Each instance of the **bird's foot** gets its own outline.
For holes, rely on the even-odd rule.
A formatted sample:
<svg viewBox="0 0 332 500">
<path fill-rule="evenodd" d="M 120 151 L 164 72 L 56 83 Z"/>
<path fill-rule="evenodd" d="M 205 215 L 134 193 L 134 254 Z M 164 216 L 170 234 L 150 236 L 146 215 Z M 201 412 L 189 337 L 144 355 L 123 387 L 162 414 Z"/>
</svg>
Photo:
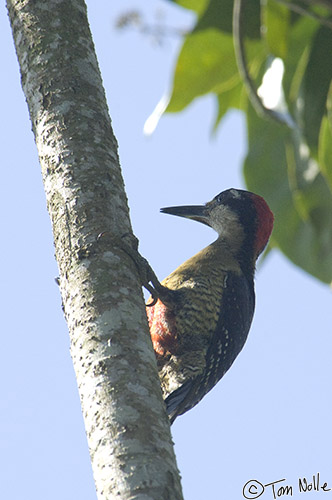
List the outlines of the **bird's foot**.
<svg viewBox="0 0 332 500">
<path fill-rule="evenodd" d="M 98 240 L 103 239 L 104 242 L 107 239 L 113 246 L 117 246 L 123 250 L 134 262 L 138 271 L 141 284 L 151 293 L 152 301 L 146 305 L 150 307 L 155 305 L 158 299 L 163 300 L 168 294 L 169 290 L 161 284 L 149 263 L 138 251 L 138 239 L 133 234 L 127 233 L 121 236 L 115 236 L 106 231 L 98 235 Z"/>
</svg>

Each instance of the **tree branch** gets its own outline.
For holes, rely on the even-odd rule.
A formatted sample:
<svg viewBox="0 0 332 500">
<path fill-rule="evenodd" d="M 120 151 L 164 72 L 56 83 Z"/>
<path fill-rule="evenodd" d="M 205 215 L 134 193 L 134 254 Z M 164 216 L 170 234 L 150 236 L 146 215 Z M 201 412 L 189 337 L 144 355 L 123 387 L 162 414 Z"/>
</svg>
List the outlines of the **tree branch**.
<svg viewBox="0 0 332 500">
<path fill-rule="evenodd" d="M 244 44 L 244 14 L 245 0 L 234 0 L 233 17 L 233 38 L 234 48 L 238 69 L 248 94 L 250 100 L 258 115 L 266 119 L 270 119 L 283 125 L 290 126 L 290 120 L 285 116 L 283 114 L 268 108 L 264 105 L 261 99 L 258 95 L 257 90 L 251 77 L 248 68 Z"/>
<path fill-rule="evenodd" d="M 132 233 L 117 150 L 87 19 L 84 0 L 58 1 L 6 0 L 25 92 L 40 160 L 48 208 L 52 222 L 63 304 L 71 338 L 71 353 L 77 378 L 98 496 L 101 499 L 128 498 L 132 499 L 181 500 L 182 494 L 164 405 L 148 328 L 140 282 L 135 265 L 130 257 L 117 246 L 110 247 L 97 240 L 97 235 L 106 230 L 117 237 Z"/>
</svg>

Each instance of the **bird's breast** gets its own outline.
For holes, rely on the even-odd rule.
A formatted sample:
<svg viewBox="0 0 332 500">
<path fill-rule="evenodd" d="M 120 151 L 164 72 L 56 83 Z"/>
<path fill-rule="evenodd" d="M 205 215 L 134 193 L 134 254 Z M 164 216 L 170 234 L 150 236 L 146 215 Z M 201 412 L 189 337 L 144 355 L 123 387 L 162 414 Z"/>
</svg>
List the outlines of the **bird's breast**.
<svg viewBox="0 0 332 500">
<path fill-rule="evenodd" d="M 164 304 L 159 298 L 155 305 L 147 308 L 147 313 L 153 346 L 160 364 L 167 361 L 174 354 L 179 360 L 183 354 L 187 358 L 190 353 L 198 352 L 204 356 L 208 347 L 211 337 L 218 321 L 220 307 L 225 279 L 225 274 L 218 273 L 218 283 L 214 276 L 206 275 L 198 278 L 192 277 L 180 277 L 176 275 L 168 278 L 162 283 L 169 288 L 170 293 L 174 295 L 174 300 L 169 304 Z"/>
</svg>

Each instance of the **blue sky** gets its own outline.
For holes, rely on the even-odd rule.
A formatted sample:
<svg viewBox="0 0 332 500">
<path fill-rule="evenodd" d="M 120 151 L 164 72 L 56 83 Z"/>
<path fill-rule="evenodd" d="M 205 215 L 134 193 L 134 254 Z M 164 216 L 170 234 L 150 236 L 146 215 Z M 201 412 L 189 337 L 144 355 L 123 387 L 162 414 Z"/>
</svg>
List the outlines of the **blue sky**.
<svg viewBox="0 0 332 500">
<path fill-rule="evenodd" d="M 94 499 L 95 493 L 75 378 L 69 353 L 69 338 L 54 277 L 58 274 L 37 155 L 21 85 L 5 7 L 0 5 L 0 34 L 3 71 L 0 83 L 2 175 L 0 200 L 1 208 L 1 263 L 2 358 L 0 366 L 1 399 L 0 404 L 0 497 L 13 500 Z M 332 489 L 331 453 L 332 443 L 331 429 L 331 291 L 287 261 L 277 250 L 257 270 L 256 283 L 257 305 L 254 320 L 246 346 L 231 369 L 213 391 L 194 409 L 178 419 L 172 429 L 178 463 L 182 475 L 185 499 L 241 499 L 243 485 L 251 478 L 265 484 L 286 478 L 282 485 L 293 485 L 293 498 L 302 498 L 298 490 L 298 478 L 320 473 L 321 483 L 327 481 Z M 116 17 L 128 8 L 140 9 L 152 23 L 158 9 L 164 10 L 167 24 L 190 27 L 191 15 L 160 0 L 110 2 L 88 2 L 90 21 L 119 150 L 135 234 L 140 239 L 140 251 L 150 262 L 159 277 L 163 278 L 182 262 L 216 238 L 210 229 L 190 221 L 169 217 L 159 213 L 161 206 L 203 203 L 228 187 L 244 187 L 240 170 L 246 147 L 244 121 L 239 113 L 228 114 L 215 139 L 210 134 L 215 108 L 211 96 L 198 100 L 181 114 L 163 117 L 152 137 L 144 137 L 142 131 L 145 120 L 170 84 L 180 40 L 170 38 L 161 47 L 132 30 L 120 32 L 113 28 Z M 270 486 L 260 498 L 274 498 Z M 320 499 L 324 492 L 310 494 Z"/>
</svg>

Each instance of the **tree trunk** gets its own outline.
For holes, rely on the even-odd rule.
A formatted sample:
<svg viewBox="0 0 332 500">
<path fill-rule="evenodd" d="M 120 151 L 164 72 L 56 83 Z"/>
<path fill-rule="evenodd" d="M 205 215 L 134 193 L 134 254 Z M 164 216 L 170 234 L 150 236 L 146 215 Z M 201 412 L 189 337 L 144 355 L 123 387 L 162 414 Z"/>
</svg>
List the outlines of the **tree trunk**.
<svg viewBox="0 0 332 500">
<path fill-rule="evenodd" d="M 6 0 L 22 77 L 22 84 L 28 105 L 42 170 L 48 208 L 52 222 L 56 254 L 60 272 L 60 288 L 71 340 L 71 353 L 77 378 L 98 496 L 102 499 L 180 500 L 182 496 L 180 483 L 148 328 L 140 282 L 135 264 L 119 245 L 110 246 L 111 241 L 118 242 L 123 235 L 132 234 L 126 197 L 117 154 L 117 144 L 112 129 L 83 0 Z M 97 235 L 105 230 L 112 236 L 104 241 L 97 241 Z"/>
</svg>

